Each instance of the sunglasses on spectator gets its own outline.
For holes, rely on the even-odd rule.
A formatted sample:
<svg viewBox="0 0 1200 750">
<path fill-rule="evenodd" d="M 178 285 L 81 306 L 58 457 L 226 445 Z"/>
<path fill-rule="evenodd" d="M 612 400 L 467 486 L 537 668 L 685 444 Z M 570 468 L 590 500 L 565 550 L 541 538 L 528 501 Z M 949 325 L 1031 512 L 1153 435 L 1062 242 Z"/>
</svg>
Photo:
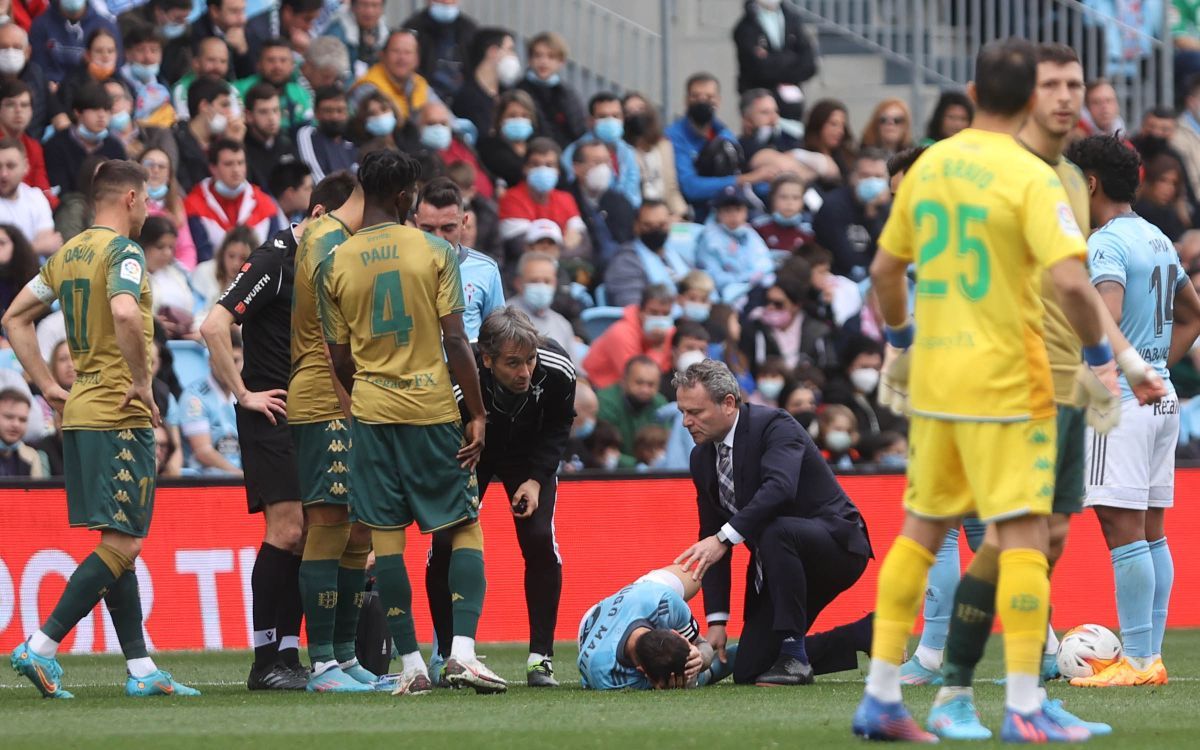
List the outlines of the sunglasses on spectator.
<svg viewBox="0 0 1200 750">
<path fill-rule="evenodd" d="M 766 307 L 773 309 L 786 309 L 787 303 L 785 300 L 773 299 L 766 299 Z"/>
<path fill-rule="evenodd" d="M 907 119 L 905 116 L 889 116 L 885 115 L 878 118 L 878 123 L 882 125 L 901 125 L 906 123 Z"/>
</svg>

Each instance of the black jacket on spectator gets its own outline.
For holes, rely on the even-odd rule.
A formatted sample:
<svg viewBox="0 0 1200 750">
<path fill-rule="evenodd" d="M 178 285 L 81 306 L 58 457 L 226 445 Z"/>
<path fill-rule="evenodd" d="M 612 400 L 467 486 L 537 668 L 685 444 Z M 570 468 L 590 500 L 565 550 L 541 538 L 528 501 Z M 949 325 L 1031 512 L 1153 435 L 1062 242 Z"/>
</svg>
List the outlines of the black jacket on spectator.
<svg viewBox="0 0 1200 750">
<path fill-rule="evenodd" d="M 586 113 L 583 102 L 574 90 L 562 82 L 554 86 L 545 86 L 523 79 L 517 87 L 530 94 L 537 106 L 540 120 L 540 127 L 535 128 L 540 134 L 551 138 L 564 148 L 582 136 L 587 130 Z"/>
<path fill-rule="evenodd" d="M 44 153 L 49 181 L 52 188 L 59 188 L 59 195 L 77 191 L 78 175 L 82 162 L 89 154 L 79 140 L 74 127 L 57 133 L 44 144 Z M 97 152 L 110 159 L 125 159 L 127 155 L 124 147 L 114 136 L 106 135 Z"/>
<path fill-rule="evenodd" d="M 569 191 L 574 197 L 582 218 L 588 230 L 592 252 L 592 260 L 597 272 L 601 271 L 620 251 L 621 246 L 633 240 L 633 227 L 636 211 L 622 194 L 611 188 L 604 193 L 596 204 L 592 204 L 584 197 L 578 179 L 569 186 Z"/>
<path fill-rule="evenodd" d="M 812 316 L 805 315 L 800 327 L 799 365 L 810 364 L 824 370 L 836 367 L 838 359 L 830 328 L 827 324 Z M 775 339 L 774 331 L 760 320 L 750 320 L 743 327 L 739 347 L 748 361 L 751 374 L 757 377 L 758 370 L 768 357 L 781 355 L 781 351 Z"/>
<path fill-rule="evenodd" d="M 876 250 L 876 244 L 888 217 L 889 207 L 882 209 L 872 218 L 867 218 L 864 206 L 857 199 L 851 186 L 843 186 L 827 194 L 820 210 L 815 216 L 813 227 L 817 243 L 831 252 L 833 256 L 832 272 L 858 282 L 865 279 Z"/>
<path fill-rule="evenodd" d="M 256 70 L 256 61 L 254 43 L 251 39 L 251 26 L 257 18 L 247 23 L 246 34 L 248 45 L 247 54 L 239 54 L 229 47 L 229 68 L 227 79 L 232 81 L 255 74 Z M 204 12 L 191 26 L 191 42 L 194 44 L 207 37 L 214 37 L 223 38 L 223 34 L 217 30 L 208 13 Z M 261 14 L 260 18 L 269 14 Z M 187 72 L 186 69 L 180 76 Z"/>
<path fill-rule="evenodd" d="M 63 444 L 62 431 L 60 430 L 32 444 L 32 447 L 45 453 L 48 460 L 51 477 L 64 476 Z"/>
<path fill-rule="evenodd" d="M 1177 241 L 1183 233 L 1195 225 L 1194 220 L 1186 226 L 1173 206 L 1154 203 L 1146 199 L 1142 199 L 1132 205 L 1134 212 L 1159 229 L 1173 242 Z M 1195 211 L 1189 211 L 1194 215 Z"/>
<path fill-rule="evenodd" d="M 786 2 L 780 5 L 784 18 L 783 46 L 779 49 L 773 46 L 759 22 L 754 9 L 757 4 L 754 0 L 747 0 L 745 12 L 733 32 L 739 67 L 737 89 L 739 93 L 755 88 L 764 88 L 774 92 L 778 101 L 777 87 L 782 84 L 800 85 L 815 75 L 817 67 L 815 51 L 806 33 L 800 16 L 796 9 Z M 784 117 L 798 120 L 803 113 L 803 103 L 790 104 L 780 101 L 780 110 Z"/>
<path fill-rule="evenodd" d="M 452 104 L 466 77 L 474 72 L 465 70 L 469 44 L 477 28 L 476 22 L 461 11 L 454 22 L 447 24 L 439 23 L 430 16 L 429 9 L 425 8 L 408 18 L 400 27 L 416 31 L 420 58 L 418 71 L 448 105 Z"/>
<path fill-rule="evenodd" d="M 846 405 L 855 414 L 859 434 L 865 437 L 878 434 L 882 432 L 891 431 L 907 434 L 907 421 L 904 417 L 897 415 L 888 408 L 880 406 L 877 401 L 878 389 L 870 394 L 859 393 L 852 384 L 841 378 L 829 381 L 823 390 L 822 403 Z"/>
<path fill-rule="evenodd" d="M 299 157 L 310 167 L 314 184 L 319 183 L 326 175 L 343 170 L 353 170 L 357 169 L 358 153 L 357 148 L 346 138 L 335 140 L 326 135 L 312 125 L 305 125 L 298 130 L 296 136 L 296 147 Z"/>
<path fill-rule="evenodd" d="M 207 153 L 188 128 L 188 121 L 181 121 L 174 124 L 171 131 L 175 138 L 178 150 L 179 158 L 175 165 L 175 172 L 176 178 L 185 194 L 190 191 L 195 184 L 210 176 Z"/>
<path fill-rule="evenodd" d="M 482 164 L 491 175 L 498 180 L 503 180 L 508 187 L 512 187 L 524 180 L 524 159 L 513 150 L 511 143 L 499 135 L 484 135 L 478 140 L 477 151 Z"/>
<path fill-rule="evenodd" d="M 31 137 L 40 140 L 44 131 L 50 120 L 49 103 L 51 95 L 48 89 L 48 80 L 40 66 L 30 60 L 17 77 L 30 88 L 32 103 L 32 118 L 25 132 Z"/>
<path fill-rule="evenodd" d="M 476 195 L 469 203 L 469 208 L 474 214 L 476 233 L 475 249 L 494 259 L 503 266 L 504 260 L 504 249 L 501 241 L 499 229 L 500 222 L 496 203 L 480 195 Z"/>
<path fill-rule="evenodd" d="M 485 91 L 476 80 L 473 75 L 468 75 L 466 79 L 454 98 L 452 110 L 456 116 L 470 120 L 475 126 L 479 134 L 484 134 L 490 131 L 494 123 L 496 99 Z"/>
<path fill-rule="evenodd" d="M 247 130 L 244 141 L 248 180 L 269 192 L 268 182 L 272 169 L 286 158 L 298 158 L 296 148 L 291 138 L 282 132 L 274 138 L 270 147 L 251 132 Z"/>
<path fill-rule="evenodd" d="M 743 168 L 748 167 L 751 158 L 762 149 L 770 148 L 783 153 L 803 146 L 802 142 L 794 137 L 781 131 L 777 131 L 768 141 L 760 141 L 756 134 L 739 137 L 739 141 L 743 154 Z"/>
</svg>

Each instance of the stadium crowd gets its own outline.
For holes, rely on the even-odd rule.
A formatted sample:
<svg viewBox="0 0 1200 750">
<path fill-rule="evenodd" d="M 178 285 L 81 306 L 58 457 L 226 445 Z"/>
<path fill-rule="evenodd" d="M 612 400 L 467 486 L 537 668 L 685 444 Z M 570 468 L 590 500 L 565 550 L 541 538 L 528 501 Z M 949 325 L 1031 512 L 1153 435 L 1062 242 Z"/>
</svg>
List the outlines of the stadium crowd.
<svg viewBox="0 0 1200 750">
<path fill-rule="evenodd" d="M 434 0 L 394 30 L 384 22 L 384 0 L 210 0 L 202 9 L 189 0 L 0 0 L 0 310 L 6 307 L 47 258 L 93 221 L 88 188 L 98 165 L 108 159 L 137 159 L 149 172 L 150 217 L 140 234 L 154 293 L 156 396 L 167 423 L 156 431 L 162 475 L 241 474 L 233 394 L 215 374 L 184 383 L 174 362 L 185 347 L 201 347 L 200 324 L 255 247 L 306 213 L 313 184 L 379 149 L 397 148 L 419 157 L 422 183 L 444 176 L 460 186 L 469 210 L 461 245 L 475 249 L 476 272 L 464 273 L 465 297 L 480 317 L 508 300 L 572 357 L 581 375 L 564 470 L 685 470 L 693 443 L 674 405 L 670 376 L 708 355 L 729 365 L 750 402 L 782 407 L 812 432 L 827 461 L 841 469 L 862 465 L 904 466 L 907 423 L 876 402 L 883 351 L 882 322 L 867 274 L 892 198 L 890 177 L 915 159 L 914 149 L 952 135 L 972 122 L 972 102 L 960 91 L 943 92 L 928 123 L 915 123 L 905 101 L 886 98 L 863 123 L 851 123 L 846 105 L 833 99 L 806 102 L 800 92 L 819 62 L 796 10 L 775 0 L 750 0 L 733 33 L 740 68 L 735 90 L 704 71 L 690 74 L 675 106 L 685 113 L 670 122 L 639 92 L 599 92 L 586 100 L 564 80 L 571 50 L 554 31 L 536 34 L 519 50 L 513 31 L 479 25 L 452 0 Z M 1181 84 L 1180 109 L 1154 108 L 1137 125 L 1124 123 L 1114 88 L 1103 79 L 1089 83 L 1079 134 L 1121 132 L 1143 155 L 1146 179 L 1135 208 L 1176 242 L 1187 273 L 1200 286 L 1200 73 Z M 0 340 L 0 476 L 52 477 L 62 473 L 62 441 L 55 413 L 29 386 Z M 61 313 L 56 311 L 37 326 L 41 349 L 59 385 L 68 389 L 75 378 Z M 1180 455 L 1200 456 L 1199 398 L 1184 407 Z M 1172 373 L 1182 399 L 1200 394 L 1200 352 Z M 725 124 L 716 114 L 727 96 L 737 96 L 741 122 Z M 1176 28 L 1178 46 L 1199 35 L 1193 22 Z"/>
</svg>

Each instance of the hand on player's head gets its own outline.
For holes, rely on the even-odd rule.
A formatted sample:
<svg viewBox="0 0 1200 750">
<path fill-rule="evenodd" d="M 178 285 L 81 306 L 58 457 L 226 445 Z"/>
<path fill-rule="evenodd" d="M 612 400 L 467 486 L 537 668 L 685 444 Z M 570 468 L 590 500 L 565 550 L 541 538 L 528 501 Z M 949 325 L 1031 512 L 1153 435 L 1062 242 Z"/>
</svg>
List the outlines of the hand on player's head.
<svg viewBox="0 0 1200 750">
<path fill-rule="evenodd" d="M 639 669 L 646 675 L 654 689 L 666 689 L 686 687 L 686 668 L 692 645 L 681 635 L 670 628 L 655 628 L 644 634 L 638 639 L 634 649 Z"/>
</svg>

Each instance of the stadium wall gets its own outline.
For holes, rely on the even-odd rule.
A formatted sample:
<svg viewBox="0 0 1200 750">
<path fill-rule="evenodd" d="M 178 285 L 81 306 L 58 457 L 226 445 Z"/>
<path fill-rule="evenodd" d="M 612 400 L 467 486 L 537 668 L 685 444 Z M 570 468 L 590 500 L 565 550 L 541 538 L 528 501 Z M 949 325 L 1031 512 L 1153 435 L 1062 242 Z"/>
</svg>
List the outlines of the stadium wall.
<svg viewBox="0 0 1200 750">
<path fill-rule="evenodd" d="M 137 564 L 149 643 L 156 649 L 246 649 L 250 633 L 250 573 L 261 536 L 261 519 L 246 515 L 243 489 L 236 484 L 171 484 L 158 490 L 152 533 Z M 555 524 L 564 565 L 564 589 L 556 638 L 572 640 L 585 609 L 646 571 L 668 563 L 697 537 L 695 494 L 689 479 L 680 477 L 571 479 L 561 483 Z M 68 529 L 62 487 L 35 489 L 10 485 L 0 487 L 0 648 L 10 648 L 37 627 L 53 606 L 73 568 L 97 543 L 94 532 Z M 483 513 L 488 589 L 479 636 L 482 641 L 524 641 L 528 636 L 522 577 L 523 566 L 508 507 L 497 483 L 486 494 Z M 1117 627 L 1109 558 L 1093 514 L 1075 519 L 1072 535 L 1054 578 L 1054 623 L 1059 629 L 1090 621 Z M 1200 491 L 1200 468 L 1177 471 L 1178 506 L 1168 517 L 1168 534 L 1178 562 L 1169 624 L 1173 627 L 1200 627 L 1200 566 L 1187 564 L 1187 551 L 1200 548 L 1200 508 L 1190 500 Z M 865 514 L 877 553 L 881 556 L 900 527 L 903 475 L 855 475 L 842 477 L 843 485 Z M 815 626 L 819 630 L 860 617 L 873 607 L 878 560 L 872 562 L 862 580 L 824 612 Z M 106 612 L 100 606 L 65 642 L 71 653 L 118 652 L 118 645 Z M 423 643 L 432 637 L 423 585 L 423 565 L 411 564 L 418 632 Z M 422 560 L 428 547 L 427 539 L 411 531 L 409 560 Z M 744 581 L 735 572 L 733 632 L 738 631 Z M 745 570 L 745 549 L 735 550 L 735 571 Z M 702 621 L 700 597 L 693 604 Z M 963 543 L 964 565 L 970 554 Z"/>
</svg>

